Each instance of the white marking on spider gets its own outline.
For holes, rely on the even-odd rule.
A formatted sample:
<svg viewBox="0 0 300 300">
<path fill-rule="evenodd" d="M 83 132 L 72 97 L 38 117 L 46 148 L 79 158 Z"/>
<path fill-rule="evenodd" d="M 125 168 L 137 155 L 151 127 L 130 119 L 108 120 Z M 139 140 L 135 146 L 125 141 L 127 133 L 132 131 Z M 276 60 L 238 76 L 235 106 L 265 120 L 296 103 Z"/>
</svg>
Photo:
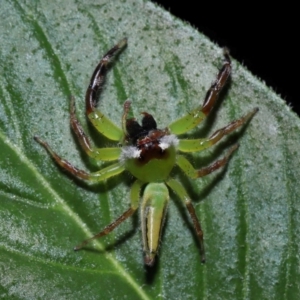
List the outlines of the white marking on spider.
<svg viewBox="0 0 300 300">
<path fill-rule="evenodd" d="M 121 152 L 119 160 L 122 162 L 124 162 L 128 159 L 135 158 L 139 158 L 140 156 L 141 150 L 134 146 L 126 146 L 122 148 L 122 152 Z"/>
<path fill-rule="evenodd" d="M 160 139 L 160 143 L 159 144 L 160 148 L 163 150 L 167 149 L 172 146 L 177 147 L 179 143 L 179 140 L 175 135 L 171 134 L 173 135 L 168 135 L 164 136 Z"/>
</svg>

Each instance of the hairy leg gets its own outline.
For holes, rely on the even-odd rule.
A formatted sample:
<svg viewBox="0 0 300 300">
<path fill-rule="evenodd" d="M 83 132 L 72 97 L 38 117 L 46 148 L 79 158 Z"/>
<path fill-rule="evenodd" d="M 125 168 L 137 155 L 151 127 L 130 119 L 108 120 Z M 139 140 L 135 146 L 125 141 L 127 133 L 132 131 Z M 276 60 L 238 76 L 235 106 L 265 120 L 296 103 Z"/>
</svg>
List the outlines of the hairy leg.
<svg viewBox="0 0 300 300">
<path fill-rule="evenodd" d="M 77 178 L 90 181 L 95 182 L 103 181 L 124 171 L 124 169 L 123 165 L 119 162 L 109 166 L 97 172 L 89 173 L 83 170 L 81 170 L 72 165 L 71 163 L 66 160 L 61 158 L 58 154 L 51 149 L 47 142 L 41 140 L 39 137 L 35 136 L 34 139 L 43 146 L 59 166 L 61 167 Z"/>
<path fill-rule="evenodd" d="M 224 49 L 224 58 L 225 60 L 222 68 L 219 72 L 215 81 L 211 86 L 206 95 L 203 105 L 191 111 L 191 112 L 179 119 L 170 124 L 169 127 L 171 133 L 178 135 L 185 133 L 197 126 L 211 111 L 223 87 L 224 87 L 231 72 L 231 62 L 228 51 L 227 49 Z"/>
<path fill-rule="evenodd" d="M 124 221 L 131 216 L 132 216 L 138 207 L 140 190 L 141 190 L 143 183 L 137 179 L 132 186 L 130 196 L 131 200 L 131 204 L 130 208 L 126 211 L 118 218 L 115 221 L 108 225 L 101 231 L 92 237 L 83 241 L 83 242 L 74 248 L 75 252 L 76 251 L 81 249 L 91 241 L 95 239 L 99 238 L 108 234 L 118 226 Z"/>
<path fill-rule="evenodd" d="M 90 83 L 86 92 L 86 113 L 89 119 L 97 130 L 109 139 L 117 141 L 121 141 L 124 135 L 122 129 L 117 126 L 112 122 L 102 113 L 96 109 L 97 100 L 98 94 L 102 87 L 104 82 L 105 76 L 107 72 L 109 63 L 111 62 L 113 58 L 121 49 L 125 47 L 128 39 L 124 38 L 104 55 L 95 69 L 91 78 Z"/>
<path fill-rule="evenodd" d="M 177 181 L 173 179 L 169 179 L 166 183 L 179 197 L 184 204 L 185 204 L 187 208 L 193 223 L 199 242 L 200 246 L 200 250 L 201 260 L 203 264 L 205 261 L 205 252 L 203 238 L 203 232 L 198 218 L 195 211 L 194 207 L 191 202 L 191 200 L 183 186 Z"/>
<path fill-rule="evenodd" d="M 233 152 L 237 149 L 239 145 L 235 143 L 235 145 L 231 147 L 225 156 L 221 159 L 214 162 L 214 163 L 209 166 L 196 170 L 191 164 L 184 156 L 180 155 L 177 158 L 177 165 L 182 169 L 185 174 L 194 179 L 197 178 L 205 176 L 211 173 L 225 165 L 228 161 Z"/>
<path fill-rule="evenodd" d="M 209 138 L 197 139 L 180 139 L 179 141 L 178 150 L 182 151 L 183 152 L 192 152 L 201 151 L 212 146 L 225 136 L 240 127 L 244 124 L 251 119 L 258 110 L 258 108 L 256 108 L 241 118 L 234 121 L 229 124 L 225 127 L 218 130 L 214 133 Z"/>
</svg>

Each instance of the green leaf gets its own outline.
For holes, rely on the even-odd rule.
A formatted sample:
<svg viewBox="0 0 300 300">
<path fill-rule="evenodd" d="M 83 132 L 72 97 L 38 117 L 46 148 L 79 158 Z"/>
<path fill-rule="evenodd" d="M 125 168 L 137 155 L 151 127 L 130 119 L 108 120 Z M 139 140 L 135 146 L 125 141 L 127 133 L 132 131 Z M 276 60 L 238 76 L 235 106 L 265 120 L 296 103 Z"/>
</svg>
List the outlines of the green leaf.
<svg viewBox="0 0 300 300">
<path fill-rule="evenodd" d="M 129 205 L 129 191 L 132 179 L 128 173 L 95 186 L 82 183 L 61 171 L 42 148 L 32 140 L 36 134 L 44 139 L 63 157 L 82 169 L 94 171 L 102 167 L 91 163 L 79 148 L 69 127 L 69 96 L 75 95 L 79 119 L 96 144 L 106 147 L 114 144 L 95 134 L 84 118 L 84 94 L 92 72 L 100 58 L 112 45 L 125 36 L 129 38 L 128 46 L 120 55 L 109 74 L 100 101 L 101 110 L 117 124 L 121 123 L 122 105 L 130 97 L 136 117 L 143 110 L 153 114 L 161 128 L 201 103 L 222 62 L 222 50 L 194 29 L 148 1 L 1 1 L 0 35 L 1 43 L 0 52 L 0 169 L 0 297 L 12 299 L 282 299 L 298 299 L 300 294 L 299 248 L 300 242 L 300 208 L 299 119 L 277 95 L 235 61 L 230 85 L 201 129 L 193 131 L 192 137 L 206 136 L 256 107 L 261 109 L 249 124 L 217 146 L 190 157 L 196 168 L 211 163 L 226 152 L 229 146 L 238 140 L 241 146 L 224 170 L 195 181 L 178 174 L 195 203 L 196 210 L 204 229 L 207 263 L 201 266 L 198 245 L 187 212 L 173 193 L 163 234 L 159 258 L 155 267 L 151 269 L 144 268 L 139 215 L 123 223 L 110 235 L 91 244 L 86 251 L 73 252 L 73 247 L 84 239 L 99 231 L 125 211 Z"/>
</svg>

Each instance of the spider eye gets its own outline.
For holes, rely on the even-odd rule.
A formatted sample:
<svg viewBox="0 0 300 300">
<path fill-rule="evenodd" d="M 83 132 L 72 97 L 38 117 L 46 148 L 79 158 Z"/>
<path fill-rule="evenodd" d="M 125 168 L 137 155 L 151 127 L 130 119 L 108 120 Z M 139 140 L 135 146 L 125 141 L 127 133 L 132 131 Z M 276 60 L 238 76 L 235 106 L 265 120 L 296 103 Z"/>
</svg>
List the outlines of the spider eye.
<svg viewBox="0 0 300 300">
<path fill-rule="evenodd" d="M 152 115 L 145 112 L 142 113 L 144 116 L 142 120 L 142 126 L 144 130 L 148 131 L 152 130 L 157 129 L 157 124 L 155 120 Z"/>
<path fill-rule="evenodd" d="M 126 128 L 128 135 L 132 138 L 140 136 L 144 131 L 143 127 L 133 118 L 131 119 L 127 119 L 126 122 Z"/>
<path fill-rule="evenodd" d="M 144 137 L 148 135 L 150 131 L 155 130 L 157 129 L 157 125 L 155 120 L 152 115 L 145 112 L 143 112 L 144 118 L 143 116 L 142 122 L 142 126 L 137 122 L 135 118 L 127 119 L 126 122 L 126 129 L 127 133 L 133 144 L 135 144 L 138 139 L 142 137 Z"/>
</svg>

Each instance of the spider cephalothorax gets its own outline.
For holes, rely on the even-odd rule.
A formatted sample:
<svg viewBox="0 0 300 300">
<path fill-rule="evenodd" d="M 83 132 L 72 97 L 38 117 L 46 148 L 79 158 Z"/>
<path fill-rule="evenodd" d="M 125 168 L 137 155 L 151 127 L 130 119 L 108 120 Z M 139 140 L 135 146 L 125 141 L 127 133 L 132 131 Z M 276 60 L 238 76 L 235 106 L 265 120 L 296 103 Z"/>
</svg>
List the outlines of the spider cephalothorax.
<svg viewBox="0 0 300 300">
<path fill-rule="evenodd" d="M 127 130 L 126 140 L 129 145 L 123 146 L 120 159 L 124 164 L 127 170 L 138 179 L 147 182 L 161 182 L 167 178 L 175 163 L 176 157 L 176 146 L 178 145 L 178 141 L 177 137 L 169 132 L 168 128 L 162 130 L 157 128 L 156 122 L 153 117 L 153 116 L 147 113 L 143 112 L 142 126 L 134 118 L 126 120 L 126 132 Z"/>
<path fill-rule="evenodd" d="M 194 208 L 188 195 L 181 183 L 174 179 L 170 178 L 170 172 L 176 164 L 186 175 L 192 178 L 202 177 L 218 169 L 227 163 L 231 154 L 238 148 L 237 144 L 231 147 L 225 157 L 202 169 L 196 170 L 186 158 L 179 152 L 194 152 L 203 150 L 217 143 L 220 139 L 245 123 L 258 111 L 257 107 L 241 118 L 234 121 L 217 131 L 210 138 L 196 139 L 180 139 L 176 136 L 185 133 L 197 126 L 210 112 L 222 89 L 231 73 L 231 62 L 228 52 L 224 51 L 225 61 L 222 68 L 219 72 L 215 81 L 207 92 L 203 105 L 196 108 L 181 118 L 173 122 L 166 129 L 158 129 L 156 122 L 151 114 L 144 112 L 141 125 L 133 118 L 127 118 L 130 107 L 130 101 L 125 101 L 121 124 L 121 128 L 117 126 L 96 108 L 98 93 L 101 89 L 108 66 L 114 55 L 127 44 L 127 40 L 123 39 L 105 54 L 94 71 L 86 95 L 86 113 L 88 118 L 98 131 L 111 140 L 122 143 L 123 147 L 105 148 L 93 148 L 76 117 L 74 98 L 71 98 L 70 113 L 70 123 L 84 151 L 92 158 L 104 161 L 117 161 L 98 172 L 91 173 L 78 169 L 68 162 L 60 157 L 50 148 L 48 144 L 37 137 L 34 138 L 46 148 L 57 164 L 78 178 L 96 182 L 106 180 L 126 170 L 132 174 L 136 179 L 132 185 L 130 194 L 131 204 L 130 208 L 117 219 L 93 237 L 82 242 L 74 250 L 78 250 L 94 239 L 106 235 L 135 212 L 139 205 L 140 194 L 144 185 L 141 207 L 141 218 L 143 241 L 145 256 L 145 264 L 153 265 L 158 249 L 159 241 L 169 199 L 168 187 L 174 191 L 186 206 L 190 215 L 199 240 L 201 259 L 204 263 L 205 258 L 202 229 Z"/>
</svg>

